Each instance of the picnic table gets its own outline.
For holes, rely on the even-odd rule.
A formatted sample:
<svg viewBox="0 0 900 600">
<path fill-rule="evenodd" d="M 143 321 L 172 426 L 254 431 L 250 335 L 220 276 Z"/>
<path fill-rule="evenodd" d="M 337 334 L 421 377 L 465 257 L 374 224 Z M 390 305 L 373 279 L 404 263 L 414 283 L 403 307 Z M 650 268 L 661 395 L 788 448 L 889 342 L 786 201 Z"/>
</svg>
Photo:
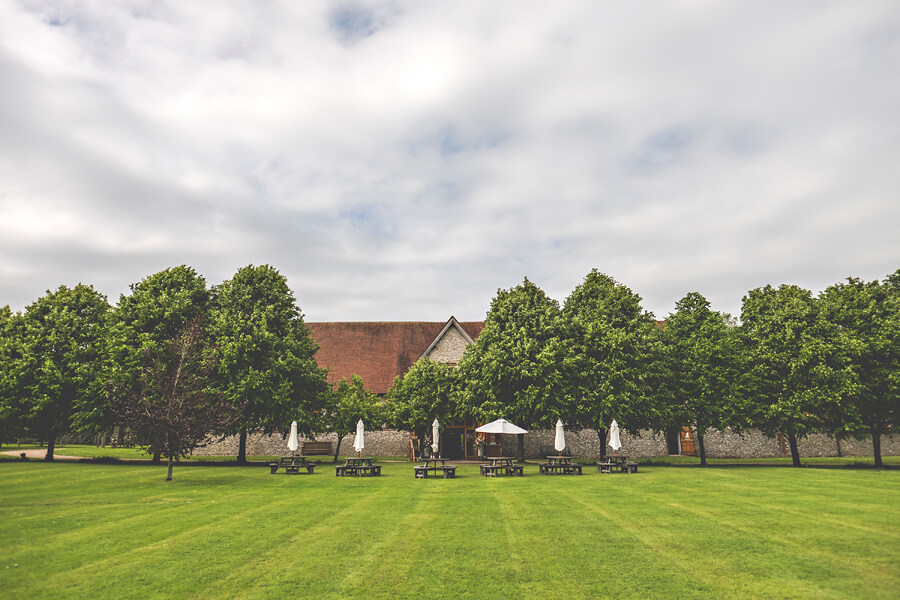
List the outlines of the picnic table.
<svg viewBox="0 0 900 600">
<path fill-rule="evenodd" d="M 625 473 L 637 473 L 637 463 L 626 460 L 628 457 L 615 455 L 616 456 L 607 456 L 604 460 L 597 463 L 597 470 L 601 473 L 611 473 L 617 471 Z"/>
<path fill-rule="evenodd" d="M 539 470 L 541 474 L 546 475 L 566 474 L 573 475 L 582 475 L 582 465 L 572 462 L 572 456 L 546 456 L 548 462 L 544 463 L 539 463 Z"/>
<path fill-rule="evenodd" d="M 436 475 L 438 471 L 442 471 L 444 479 L 455 478 L 456 465 L 447 465 L 444 458 L 431 457 L 422 459 L 424 464 L 414 466 L 414 474 L 415 478 L 427 478 L 429 471 Z"/>
<path fill-rule="evenodd" d="M 362 476 L 380 476 L 381 472 L 381 465 L 372 465 L 372 459 L 368 458 L 348 458 L 343 465 L 336 467 L 336 476 L 343 477 L 347 475 Z"/>
<path fill-rule="evenodd" d="M 305 469 L 307 474 L 313 474 L 315 463 L 307 461 L 305 456 L 290 456 L 286 457 L 281 457 L 279 461 L 275 462 L 269 464 L 271 474 L 275 474 L 279 468 L 283 468 L 285 474 L 299 474 L 301 468 Z"/>
<path fill-rule="evenodd" d="M 501 475 L 505 475 L 524 476 L 523 466 L 514 464 L 515 459 L 508 457 L 498 456 L 496 457 L 486 457 L 487 463 L 480 464 L 480 471 L 482 476 L 491 477 L 495 477 Z"/>
</svg>

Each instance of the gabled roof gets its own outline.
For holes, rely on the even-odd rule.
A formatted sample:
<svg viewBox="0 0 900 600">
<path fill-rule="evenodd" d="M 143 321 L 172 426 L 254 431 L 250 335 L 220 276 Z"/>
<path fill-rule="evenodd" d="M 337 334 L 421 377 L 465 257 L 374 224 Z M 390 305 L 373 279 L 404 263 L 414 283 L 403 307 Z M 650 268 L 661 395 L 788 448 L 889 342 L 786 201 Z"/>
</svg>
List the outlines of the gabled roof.
<svg viewBox="0 0 900 600">
<path fill-rule="evenodd" d="M 306 323 L 314 340 L 321 346 L 315 357 L 320 366 L 329 369 L 328 380 L 332 385 L 355 374 L 362 378 L 367 389 L 374 393 L 386 393 L 396 376 L 405 374 L 414 362 L 434 346 L 448 327 L 458 325 L 469 340 L 477 338 L 484 326 L 484 322 L 459 322 L 452 317 L 448 322 L 310 322 Z"/>
</svg>

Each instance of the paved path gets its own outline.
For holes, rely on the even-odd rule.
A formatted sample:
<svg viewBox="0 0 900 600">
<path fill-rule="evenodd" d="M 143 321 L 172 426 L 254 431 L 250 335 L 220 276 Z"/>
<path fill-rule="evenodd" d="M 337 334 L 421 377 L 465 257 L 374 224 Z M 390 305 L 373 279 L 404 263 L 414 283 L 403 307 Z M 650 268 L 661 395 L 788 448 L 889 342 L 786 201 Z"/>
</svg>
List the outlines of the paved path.
<svg viewBox="0 0 900 600">
<path fill-rule="evenodd" d="M 30 459 L 43 459 L 46 454 L 46 448 L 39 448 L 37 449 L 15 450 L 10 450 L 0 451 L 1 454 L 18 457 L 20 454 L 25 453 L 26 457 Z M 65 459 L 79 459 L 85 457 L 62 455 L 54 452 L 54 458 Z"/>
</svg>

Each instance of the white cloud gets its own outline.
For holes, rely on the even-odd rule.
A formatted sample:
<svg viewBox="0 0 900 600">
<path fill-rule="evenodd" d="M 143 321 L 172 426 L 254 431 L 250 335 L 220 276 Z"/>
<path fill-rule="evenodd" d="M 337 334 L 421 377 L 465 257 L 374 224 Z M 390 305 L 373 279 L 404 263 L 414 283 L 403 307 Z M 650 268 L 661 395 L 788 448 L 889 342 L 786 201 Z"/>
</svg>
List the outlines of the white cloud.
<svg viewBox="0 0 900 600">
<path fill-rule="evenodd" d="M 561 301 L 593 266 L 631 286 L 660 317 L 690 290 L 706 294 L 716 308 L 736 313 L 747 289 L 767 283 L 796 282 L 818 290 L 849 275 L 876 279 L 897 268 L 900 245 L 893 230 L 899 216 L 897 162 L 900 157 L 900 79 L 900 11 L 893 2 L 711 3 L 707 2 L 607 3 L 273 2 L 18 2 L 0 0 L 0 241 L 0 301 L 19 309 L 49 288 L 76 280 L 91 282 L 115 298 L 129 283 L 173 264 L 190 263 L 215 284 L 247 263 L 272 263 L 288 276 L 310 320 L 482 318 L 495 289 L 517 284 L 526 275 Z"/>
</svg>

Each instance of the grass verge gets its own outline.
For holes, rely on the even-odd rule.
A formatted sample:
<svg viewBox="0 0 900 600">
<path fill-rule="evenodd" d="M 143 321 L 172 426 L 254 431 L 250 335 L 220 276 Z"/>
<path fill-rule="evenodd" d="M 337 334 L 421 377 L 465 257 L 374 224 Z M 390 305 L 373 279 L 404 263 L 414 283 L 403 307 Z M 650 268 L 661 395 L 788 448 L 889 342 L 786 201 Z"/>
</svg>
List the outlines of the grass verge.
<svg viewBox="0 0 900 600">
<path fill-rule="evenodd" d="M 685 469 L 643 466 L 637 475 L 599 475 L 593 470 L 580 477 L 543 477 L 529 464 L 524 478 L 482 479 L 476 465 L 460 465 L 457 480 L 414 480 L 409 463 L 384 463 L 382 478 L 336 478 L 325 464 L 315 475 L 271 475 L 265 469 L 178 468 L 173 482 L 164 483 L 165 466 L 48 463 L 0 463 L 0 539 L 4 539 L 0 576 L 6 598 L 399 598 L 436 594 L 444 598 L 673 598 L 895 598 L 900 585 L 900 474 L 897 470 L 748 468 Z"/>
</svg>

